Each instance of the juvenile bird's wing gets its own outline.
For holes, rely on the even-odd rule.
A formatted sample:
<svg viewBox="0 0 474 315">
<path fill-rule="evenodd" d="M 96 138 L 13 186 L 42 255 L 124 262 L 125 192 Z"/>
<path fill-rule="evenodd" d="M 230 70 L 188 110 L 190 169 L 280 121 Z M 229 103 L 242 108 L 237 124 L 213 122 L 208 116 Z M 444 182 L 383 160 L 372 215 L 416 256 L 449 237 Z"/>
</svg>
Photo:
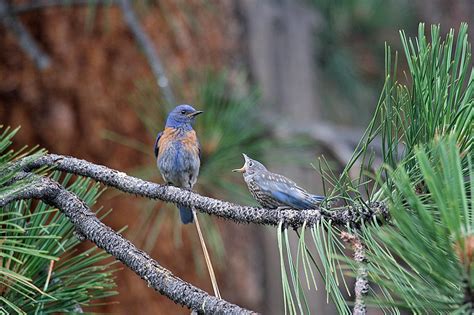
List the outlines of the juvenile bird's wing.
<svg viewBox="0 0 474 315">
<path fill-rule="evenodd" d="M 163 131 L 162 131 L 158 133 L 154 144 L 154 151 L 155 157 L 157 157 L 159 152 L 159 148 L 158 143 L 163 133 Z"/>
<path fill-rule="evenodd" d="M 258 184 L 261 190 L 270 195 L 282 203 L 285 204 L 294 209 L 310 209 L 315 208 L 316 205 L 324 199 L 324 197 L 311 194 L 306 191 L 291 180 L 281 175 L 273 173 L 267 172 L 259 175 L 257 181 Z"/>
</svg>

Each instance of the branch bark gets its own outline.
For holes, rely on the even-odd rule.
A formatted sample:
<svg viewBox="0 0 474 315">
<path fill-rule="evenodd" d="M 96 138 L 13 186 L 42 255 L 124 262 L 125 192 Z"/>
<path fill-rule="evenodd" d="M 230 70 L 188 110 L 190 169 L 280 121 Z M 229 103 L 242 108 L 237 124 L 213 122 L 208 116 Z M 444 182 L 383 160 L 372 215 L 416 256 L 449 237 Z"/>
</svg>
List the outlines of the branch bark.
<svg viewBox="0 0 474 315">
<path fill-rule="evenodd" d="M 107 186 L 116 188 L 124 192 L 141 196 L 152 199 L 159 199 L 166 202 L 171 202 L 195 208 L 198 211 L 240 223 L 251 223 L 276 226 L 282 221 L 284 226 L 296 229 L 302 226 L 305 221 L 308 226 L 312 226 L 323 217 L 342 227 L 350 226 L 357 227 L 362 223 L 376 219 L 386 220 L 390 217 L 385 203 L 375 202 L 365 206 L 349 206 L 333 209 L 289 210 L 275 210 L 238 205 L 231 203 L 203 196 L 193 192 L 175 187 L 161 185 L 136 178 L 115 170 L 83 160 L 71 157 L 50 154 L 41 157 L 34 162 L 26 161 L 18 162 L 23 163 L 22 168 L 27 171 L 44 166 L 49 166 L 61 171 L 88 177 L 102 183 Z"/>
<path fill-rule="evenodd" d="M 341 232 L 341 239 L 350 244 L 354 252 L 353 256 L 358 266 L 356 274 L 355 291 L 355 301 L 353 311 L 353 315 L 365 315 L 367 311 L 365 300 L 369 290 L 367 263 L 365 246 L 357 235 L 351 234 L 347 232 Z"/>
<path fill-rule="evenodd" d="M 215 297 L 177 277 L 144 252 L 135 247 L 132 243 L 101 222 L 83 201 L 56 182 L 49 178 L 33 174 L 21 173 L 19 178 L 30 177 L 35 180 L 34 185 L 30 185 L 25 189 L 14 194 L 7 198 L 0 198 L 0 208 L 14 201 L 24 199 L 40 199 L 51 206 L 56 207 L 68 218 L 75 227 L 76 231 L 83 237 L 91 241 L 127 266 L 143 279 L 148 285 L 178 304 L 183 305 L 201 314 L 257 314 L 221 299 Z"/>
</svg>

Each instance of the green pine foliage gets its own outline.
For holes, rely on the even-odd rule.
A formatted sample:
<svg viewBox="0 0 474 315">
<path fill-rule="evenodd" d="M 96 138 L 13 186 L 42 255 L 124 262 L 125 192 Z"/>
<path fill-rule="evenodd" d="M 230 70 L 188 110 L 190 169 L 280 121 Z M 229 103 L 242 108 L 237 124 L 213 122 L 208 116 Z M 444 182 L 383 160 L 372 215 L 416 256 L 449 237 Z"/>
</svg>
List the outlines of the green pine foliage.
<svg viewBox="0 0 474 315">
<path fill-rule="evenodd" d="M 325 165 L 320 167 L 323 177 L 333 188 L 330 194 L 344 200 L 347 205 L 367 206 L 366 199 L 387 202 L 392 218 L 390 224 L 378 222 L 362 222 L 361 231 L 346 227 L 349 232 L 357 234 L 367 247 L 369 278 L 371 282 L 371 291 L 367 301 L 389 313 L 399 313 L 404 308 L 416 313 L 471 313 L 474 308 L 474 280 L 473 257 L 474 248 L 472 198 L 472 163 L 474 95 L 474 72 L 471 61 L 471 47 L 468 41 L 467 25 L 462 23 L 456 36 L 451 29 L 443 40 L 439 26 L 432 26 L 430 39 L 425 33 L 424 25 L 420 24 L 417 39 L 409 39 L 402 30 L 401 37 L 408 69 L 404 75 L 405 83 L 397 82 L 398 55 L 392 56 L 390 47 L 386 46 L 386 80 L 375 114 L 351 160 L 339 176 L 334 175 Z M 309 288 L 314 274 L 319 271 L 325 282 L 326 291 L 341 314 L 350 314 L 349 304 L 344 300 L 342 293 L 346 288 L 342 277 L 338 276 L 341 270 L 348 275 L 355 276 L 358 267 L 344 249 L 339 238 L 340 231 L 329 222 L 324 221 L 311 229 L 312 240 L 307 238 L 302 230 L 296 260 L 289 256 L 281 263 L 286 312 L 290 314 L 306 313 L 301 307 L 310 301 L 301 289 L 303 285 Z M 381 147 L 377 149 L 382 153 L 382 165 L 375 164 L 374 146 L 377 142 Z M 317 264 L 307 248 L 315 246 L 321 262 Z M 281 253 L 289 250 L 281 240 L 279 246 Z M 295 271 L 299 269 L 304 271 L 300 277 Z M 354 178 L 354 169 L 360 173 Z"/>
<path fill-rule="evenodd" d="M 425 34 L 424 25 L 420 24 L 417 40 L 408 39 L 401 31 L 402 42 L 407 59 L 410 86 L 396 83 L 396 63 L 393 72 L 390 68 L 390 49 L 387 50 L 387 79 L 379 110 L 381 121 L 380 134 L 382 138 L 384 167 L 380 169 L 378 176 L 381 189 L 374 191 L 373 198 L 388 201 L 393 219 L 390 227 L 366 228 L 364 236 L 370 258 L 369 276 L 384 294 L 376 293 L 372 295 L 374 302 L 384 307 L 407 308 L 414 312 L 429 313 L 471 313 L 473 309 L 473 294 L 474 290 L 472 256 L 472 244 L 473 222 L 471 185 L 472 179 L 472 165 L 474 85 L 474 73 L 471 61 L 472 50 L 468 41 L 467 24 L 461 24 L 457 36 L 452 29 L 442 41 L 439 26 L 431 26 L 431 42 Z"/>
<path fill-rule="evenodd" d="M 473 142 L 472 134 L 473 128 L 472 122 L 474 99 L 474 73 L 471 62 L 471 46 L 468 41 L 467 24 L 461 24 L 457 37 L 451 29 L 444 40 L 441 39 L 439 26 L 431 26 L 431 43 L 425 34 L 424 25 L 420 24 L 417 40 L 408 39 L 402 30 L 401 36 L 410 74 L 408 86 L 397 83 L 396 67 L 393 71 L 387 73 L 387 80 L 383 94 L 380 109 L 381 128 L 383 159 L 385 163 L 393 168 L 403 160 L 408 168 L 413 170 L 418 168 L 418 163 L 413 159 L 415 150 L 420 144 L 427 144 L 437 137 L 453 134 L 462 153 L 472 150 Z M 387 71 L 390 71 L 390 48 L 387 52 Z"/>
<path fill-rule="evenodd" d="M 472 48 L 468 41 L 467 24 L 461 24 L 457 37 L 452 29 L 442 41 L 439 26 L 431 26 L 431 43 L 425 34 L 424 24 L 420 24 L 417 39 L 408 39 L 403 31 L 400 32 L 409 72 L 403 74 L 406 83 L 398 82 L 398 53 L 393 58 L 390 46 L 386 46 L 386 80 L 374 116 L 351 160 L 338 178 L 324 169 L 323 176 L 336 186 L 333 193 L 353 201 L 362 202 L 367 197 L 375 199 L 381 198 L 381 189 L 376 184 L 372 175 L 367 176 L 367 172 L 374 173 L 381 172 L 384 177 L 384 184 L 390 185 L 391 180 L 385 169 L 374 165 L 374 156 L 372 148 L 375 139 L 380 138 L 381 142 L 382 162 L 393 168 L 403 162 L 414 172 L 418 172 L 416 163 L 411 162 L 415 148 L 419 145 L 428 143 L 437 137 L 453 133 L 463 153 L 472 150 L 473 143 L 472 134 L 472 123 L 474 96 L 474 73 L 471 61 Z M 362 164 L 359 176 L 351 179 L 350 172 L 359 160 Z"/>
<path fill-rule="evenodd" d="M 364 232 L 364 239 L 367 245 L 369 263 L 369 275 L 372 282 L 383 290 L 386 296 L 375 293 L 370 297 L 377 305 L 406 308 L 418 313 L 440 314 L 453 313 L 470 313 L 474 308 L 473 301 L 474 295 L 474 215 L 472 205 L 472 184 L 474 180 L 472 153 L 462 154 L 454 137 L 437 139 L 430 145 L 421 146 L 415 149 L 413 163 L 417 164 L 422 176 L 413 177 L 407 165 L 401 165 L 395 169 L 388 168 L 388 174 L 392 179 L 394 188 L 385 187 L 392 218 L 392 224 L 381 227 L 368 227 Z"/>
<path fill-rule="evenodd" d="M 81 308 L 101 303 L 100 299 L 116 294 L 112 266 L 113 262 L 108 254 L 94 247 L 84 250 L 78 248 L 79 241 L 74 235 L 74 228 L 67 218 L 56 209 L 41 202 L 27 200 L 14 202 L 1 209 L 0 214 L 0 309 L 10 314 L 38 314 L 83 312 Z M 35 185 L 35 180 L 30 177 L 11 183 L 12 179 L 20 170 L 8 163 L 21 156 L 31 159 L 38 158 L 44 151 L 34 153 L 23 150 L 20 154 L 8 149 L 12 138 L 18 129 L 11 131 L 6 127 L 0 137 L 0 199 Z M 91 180 L 79 177 L 74 178 L 70 175 L 63 176 L 54 171 L 50 176 L 91 206 L 95 203 L 101 192 L 98 184 L 93 184 Z"/>
</svg>

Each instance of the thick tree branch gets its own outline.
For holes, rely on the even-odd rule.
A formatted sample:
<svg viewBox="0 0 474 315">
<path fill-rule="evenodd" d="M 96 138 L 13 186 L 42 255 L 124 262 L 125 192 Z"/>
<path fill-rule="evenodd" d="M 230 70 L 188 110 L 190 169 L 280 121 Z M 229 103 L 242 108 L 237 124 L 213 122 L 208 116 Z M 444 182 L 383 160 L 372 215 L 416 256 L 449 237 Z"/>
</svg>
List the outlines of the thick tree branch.
<svg viewBox="0 0 474 315">
<path fill-rule="evenodd" d="M 144 280 L 148 285 L 178 304 L 183 305 L 199 313 L 212 314 L 255 314 L 255 313 L 215 297 L 175 276 L 144 252 L 138 249 L 130 242 L 101 222 L 83 201 L 56 182 L 49 178 L 31 174 L 35 179 L 35 183 L 20 191 L 10 198 L 0 198 L 0 208 L 16 200 L 33 198 L 42 200 L 48 204 L 59 209 L 71 221 L 78 233 L 86 239 L 88 239 L 126 265 Z M 24 177 L 24 173 L 19 176 Z"/>
<path fill-rule="evenodd" d="M 287 226 L 294 228 L 300 228 L 306 220 L 308 226 L 313 225 L 323 217 L 328 220 L 332 220 L 333 223 L 343 227 L 349 225 L 357 227 L 360 223 L 370 221 L 378 218 L 383 220 L 388 218 L 388 211 L 384 203 L 373 203 L 366 207 L 353 207 L 349 206 L 342 208 L 328 210 L 324 209 L 302 210 L 274 210 L 243 206 L 207 197 L 185 190 L 170 186 L 161 185 L 139 179 L 101 165 L 97 165 L 84 160 L 65 156 L 51 154 L 41 157 L 32 163 L 24 161 L 19 163 L 30 163 L 22 166 L 26 171 L 44 166 L 54 167 L 58 170 L 88 177 L 102 183 L 107 186 L 113 187 L 125 192 L 153 199 L 158 199 L 168 202 L 178 203 L 187 206 L 192 207 L 201 212 L 242 223 L 252 223 L 276 226 L 282 221 Z"/>
<path fill-rule="evenodd" d="M 26 179 L 30 179 L 28 189 L 21 189 L 17 191 L 4 193 L 0 198 L 0 208 L 1 208 L 13 202 L 21 200 L 34 199 L 42 199 L 46 195 L 50 194 L 49 187 L 41 184 L 40 178 L 36 175 L 24 172 L 19 172 L 12 180 L 5 184 L 5 187 L 15 182 L 18 183 L 18 182 Z"/>
<path fill-rule="evenodd" d="M 0 0 L 0 18 L 5 27 L 11 31 L 16 37 L 21 47 L 25 52 L 33 61 L 39 69 L 43 70 L 49 67 L 51 63 L 50 59 L 47 54 L 43 52 L 33 39 L 28 31 L 13 13 L 9 4 L 6 0 Z"/>
<path fill-rule="evenodd" d="M 353 311 L 353 315 L 365 315 L 367 312 L 365 301 L 365 298 L 368 293 L 369 289 L 368 275 L 366 253 L 365 247 L 361 240 L 357 235 L 351 234 L 347 232 L 342 232 L 341 237 L 344 241 L 350 244 L 354 252 L 353 257 L 357 264 L 356 280 L 355 285 L 355 301 Z"/>
</svg>

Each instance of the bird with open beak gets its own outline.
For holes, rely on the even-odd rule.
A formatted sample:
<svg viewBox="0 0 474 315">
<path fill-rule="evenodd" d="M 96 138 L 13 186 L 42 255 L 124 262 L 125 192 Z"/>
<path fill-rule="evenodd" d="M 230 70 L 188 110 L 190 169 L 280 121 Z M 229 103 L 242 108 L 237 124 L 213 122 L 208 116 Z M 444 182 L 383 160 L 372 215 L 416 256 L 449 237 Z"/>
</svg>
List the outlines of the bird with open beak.
<svg viewBox="0 0 474 315">
<path fill-rule="evenodd" d="M 243 154 L 245 162 L 242 168 L 233 170 L 233 172 L 238 172 L 242 173 L 249 190 L 253 197 L 259 202 L 262 207 L 272 209 L 283 209 L 287 208 L 303 210 L 304 209 L 316 209 L 324 199 L 324 197 L 309 193 L 291 180 L 279 174 L 273 173 L 267 170 L 263 164 L 257 161 L 252 159 L 245 154 Z"/>
</svg>

